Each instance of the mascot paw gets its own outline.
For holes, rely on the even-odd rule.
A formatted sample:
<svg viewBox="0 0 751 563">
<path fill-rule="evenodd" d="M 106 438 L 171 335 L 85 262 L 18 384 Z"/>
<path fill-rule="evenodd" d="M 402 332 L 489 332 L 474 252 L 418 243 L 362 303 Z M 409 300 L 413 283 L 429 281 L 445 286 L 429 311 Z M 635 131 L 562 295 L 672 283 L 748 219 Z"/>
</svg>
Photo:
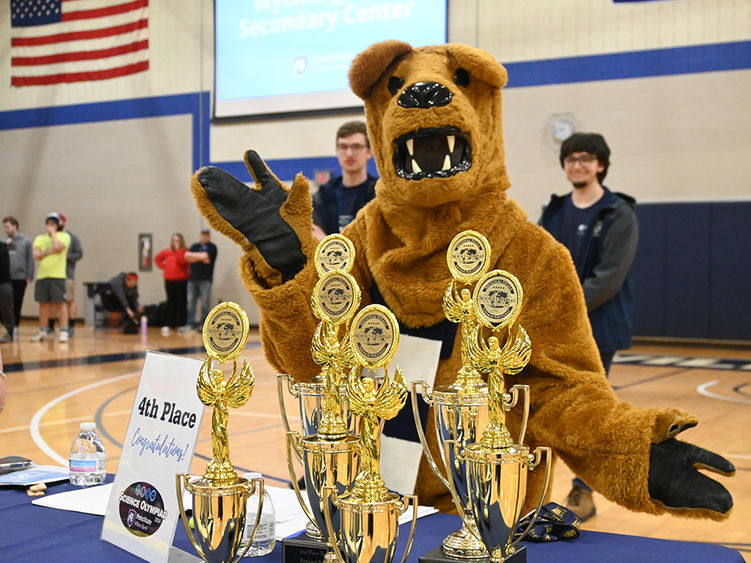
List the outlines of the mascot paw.
<svg viewBox="0 0 751 563">
<path fill-rule="evenodd" d="M 709 510 L 708 516 L 719 519 L 727 515 L 733 505 L 733 500 L 726 487 L 697 471 L 703 469 L 726 475 L 734 475 L 735 469 L 733 464 L 719 455 L 689 443 L 671 438 L 663 442 L 651 445 L 649 476 L 648 481 L 649 493 L 652 498 L 662 503 L 669 509 Z"/>
<path fill-rule="evenodd" d="M 268 267 L 279 272 L 283 282 L 293 278 L 305 265 L 306 257 L 302 249 L 300 239 L 288 221 L 290 208 L 311 216 L 310 203 L 301 205 L 299 201 L 310 200 L 306 181 L 296 181 L 291 194 L 271 172 L 257 153 L 251 150 L 245 153 L 244 160 L 256 183 L 256 187 L 251 188 L 221 169 L 214 167 L 201 168 L 193 177 L 191 188 L 200 210 L 211 226 L 228 236 L 259 260 L 265 262 Z M 309 232 L 312 216 L 307 221 Z M 306 224 L 301 218 L 300 223 Z"/>
</svg>

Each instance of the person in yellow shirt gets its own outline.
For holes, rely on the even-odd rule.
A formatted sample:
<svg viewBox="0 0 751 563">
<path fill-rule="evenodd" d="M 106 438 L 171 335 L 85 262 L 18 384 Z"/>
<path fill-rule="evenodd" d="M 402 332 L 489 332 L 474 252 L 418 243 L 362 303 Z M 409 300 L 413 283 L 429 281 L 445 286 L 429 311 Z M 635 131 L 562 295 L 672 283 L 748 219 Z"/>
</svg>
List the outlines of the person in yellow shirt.
<svg viewBox="0 0 751 563">
<path fill-rule="evenodd" d="M 48 319 L 56 315 L 60 321 L 60 342 L 68 342 L 68 319 L 65 296 L 66 290 L 66 266 L 67 252 L 71 240 L 68 234 L 60 230 L 61 218 L 58 213 L 49 213 L 45 219 L 46 233 L 37 236 L 33 243 L 33 257 L 39 263 L 37 279 L 35 285 L 35 300 L 40 304 L 39 321 L 39 332 L 30 339 L 35 343 L 44 340 L 53 333 L 48 328 Z"/>
</svg>

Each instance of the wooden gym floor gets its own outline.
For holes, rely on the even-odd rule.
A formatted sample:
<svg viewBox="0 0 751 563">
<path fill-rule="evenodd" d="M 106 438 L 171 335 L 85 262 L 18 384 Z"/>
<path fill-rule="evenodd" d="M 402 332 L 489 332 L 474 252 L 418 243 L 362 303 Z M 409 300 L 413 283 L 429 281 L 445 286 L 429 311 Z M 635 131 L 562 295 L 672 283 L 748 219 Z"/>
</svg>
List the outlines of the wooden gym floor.
<svg viewBox="0 0 751 563">
<path fill-rule="evenodd" d="M 0 416 L 0 455 L 23 455 L 43 464 L 66 463 L 68 449 L 81 421 L 95 421 L 106 443 L 108 472 L 116 472 L 123 436 L 126 430 L 146 350 L 157 350 L 199 358 L 204 357 L 200 333 L 162 335 L 158 329 L 150 328 L 147 335 L 123 335 L 111 330 L 80 326 L 71 342 L 63 345 L 56 340 L 39 343 L 29 342 L 36 329 L 34 321 L 25 321 L 20 328 L 20 338 L 0 348 L 7 377 L 6 409 Z M 735 505 L 731 518 L 721 523 L 665 516 L 657 517 L 627 511 L 594 494 L 598 514 L 584 524 L 585 529 L 669 539 L 718 543 L 737 549 L 751 562 L 751 348 L 691 347 L 641 344 L 617 356 L 609 379 L 620 398 L 638 406 L 677 406 L 700 416 L 699 426 L 684 433 L 681 438 L 714 450 L 731 460 L 738 470 L 733 478 L 719 478 L 733 494 Z M 257 333 L 253 331 L 244 355 L 253 365 L 256 375 L 256 389 L 246 406 L 230 413 L 231 457 L 238 471 L 261 471 L 272 485 L 283 486 L 289 483 L 276 390 L 276 372 L 266 363 Z M 210 416 L 205 416 L 191 473 L 202 473 L 211 454 Z M 551 499 L 563 504 L 570 488 L 571 473 L 563 463 L 557 464 Z M 294 405 L 290 403 L 287 411 L 297 421 Z"/>
</svg>

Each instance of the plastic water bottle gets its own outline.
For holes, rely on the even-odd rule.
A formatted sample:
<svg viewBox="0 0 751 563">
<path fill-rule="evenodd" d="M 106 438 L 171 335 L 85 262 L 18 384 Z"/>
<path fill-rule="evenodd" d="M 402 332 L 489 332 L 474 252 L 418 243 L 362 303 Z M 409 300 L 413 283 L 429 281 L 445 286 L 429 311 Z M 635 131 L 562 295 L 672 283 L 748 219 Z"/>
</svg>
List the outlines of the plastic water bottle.
<svg viewBox="0 0 751 563">
<path fill-rule="evenodd" d="M 105 449 L 101 439 L 95 430 L 95 423 L 91 422 L 80 423 L 80 432 L 73 441 L 69 456 L 69 479 L 72 484 L 79 486 L 88 486 L 100 484 L 104 481 L 106 476 L 105 461 Z"/>
<path fill-rule="evenodd" d="M 140 319 L 140 333 L 143 337 L 147 334 L 148 323 L 148 319 L 145 314 L 143 314 Z"/>
<path fill-rule="evenodd" d="M 275 535 L 275 509 L 271 498 L 268 491 L 264 489 L 264 493 L 262 513 L 254 540 L 244 557 L 253 557 L 266 555 L 273 550 L 276 542 Z M 245 529 L 241 543 L 240 550 L 244 549 L 252 533 L 258 511 L 258 495 L 255 493 L 248 498 Z M 253 472 L 242 475 L 249 481 L 255 478 L 259 478 L 263 475 L 257 472 Z"/>
</svg>

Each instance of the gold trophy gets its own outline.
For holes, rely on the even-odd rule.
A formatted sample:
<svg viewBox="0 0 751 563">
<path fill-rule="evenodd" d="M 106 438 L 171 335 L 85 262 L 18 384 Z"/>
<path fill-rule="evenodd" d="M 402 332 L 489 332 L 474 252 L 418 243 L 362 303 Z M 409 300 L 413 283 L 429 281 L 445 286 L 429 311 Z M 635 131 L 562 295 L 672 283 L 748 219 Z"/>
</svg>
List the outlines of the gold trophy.
<svg viewBox="0 0 751 563">
<path fill-rule="evenodd" d="M 211 311 L 204 322 L 203 341 L 208 355 L 202 365 L 197 383 L 197 393 L 203 404 L 213 408 L 212 425 L 212 457 L 202 477 L 180 474 L 176 475 L 177 496 L 181 517 L 189 539 L 202 559 L 211 563 L 220 563 L 237 561 L 244 556 L 252 543 L 259 523 L 262 509 L 264 483 L 262 479 L 255 479 L 251 482 L 238 476 L 229 460 L 228 420 L 230 408 L 239 408 L 245 404 L 253 392 L 255 377 L 251 365 L 245 360 L 238 374 L 236 358 L 243 352 L 249 333 L 249 323 L 245 313 L 236 303 L 226 302 L 218 305 Z M 252 534 L 245 549 L 234 559 L 245 529 L 247 498 L 257 490 L 259 497 L 259 508 Z M 191 529 L 183 502 L 182 486 L 191 494 L 195 536 Z M 223 364 L 232 360 L 232 374 L 227 380 L 222 369 L 214 368 L 214 361 Z"/>
<path fill-rule="evenodd" d="M 479 441 L 454 454 L 465 461 L 471 511 L 479 534 L 492 562 L 511 561 L 526 562 L 526 548 L 516 546 L 532 527 L 542 505 L 549 483 L 551 464 L 551 449 L 539 446 L 532 455 L 523 443 L 529 408 L 529 386 L 514 386 L 511 393 L 506 393 L 504 375 L 518 373 L 525 367 L 531 354 L 531 341 L 521 325 L 514 332 L 513 325 L 520 312 L 523 298 L 522 288 L 516 277 L 502 270 L 495 270 L 484 275 L 478 282 L 473 293 L 473 305 L 480 324 L 475 328 L 469 355 L 474 367 L 488 376 L 489 408 L 489 423 L 483 432 Z M 514 540 L 514 534 L 520 518 L 526 495 L 528 470 L 537 467 L 544 453 L 546 457 L 545 482 L 541 496 L 529 524 L 522 534 Z M 510 410 L 517 404 L 520 392 L 524 392 L 523 412 L 519 437 L 515 443 L 505 425 L 505 412 Z M 492 334 L 485 342 L 481 326 L 491 330 Z M 502 347 L 497 335 L 505 332 L 505 341 Z"/>
<path fill-rule="evenodd" d="M 435 388 L 432 393 L 426 381 L 414 381 L 411 386 L 411 398 L 416 427 L 426 459 L 436 476 L 452 494 L 454 504 L 462 520 L 462 527 L 445 538 L 442 544 L 442 552 L 450 557 L 469 560 L 486 558 L 488 554 L 478 534 L 469 501 L 465 464 L 453 454 L 476 442 L 488 423 L 488 387 L 470 357 L 470 345 L 474 338 L 479 322 L 475 314 L 471 286 L 486 273 L 490 265 L 491 249 L 486 237 L 476 231 L 465 231 L 454 237 L 447 250 L 447 261 L 452 279 L 445 292 L 443 300 L 444 313 L 449 320 L 460 325 L 462 365 L 453 384 Z M 417 386 L 422 386 L 422 399 L 433 407 L 433 415 L 439 447 L 445 472 L 441 470 L 431 454 L 419 415 Z M 446 559 L 433 551 L 433 558 Z M 446 448 L 446 444 L 456 444 L 457 448 Z"/>
<path fill-rule="evenodd" d="M 342 420 L 350 433 L 353 429 L 352 418 L 346 407 L 344 396 L 346 392 L 346 382 L 340 382 L 338 398 L 331 393 L 327 393 L 329 379 L 336 373 L 342 374 L 351 364 L 351 357 L 345 343 L 339 343 L 331 326 L 326 327 L 327 319 L 322 319 L 313 341 L 312 352 L 315 361 L 322 368 L 322 372 L 310 382 L 297 381 L 288 374 L 278 374 L 277 379 L 278 398 L 284 428 L 287 436 L 292 433 L 284 401 L 284 387 L 299 404 L 302 438 L 318 434 L 325 411 L 325 401 L 338 401 L 341 407 L 333 407 L 337 413 L 341 412 Z M 355 252 L 352 242 L 342 235 L 332 234 L 323 239 L 317 247 L 314 259 L 314 263 L 320 278 L 333 271 L 349 272 L 354 262 Z M 314 517 L 307 508 L 296 480 L 293 479 L 293 486 L 303 511 L 310 517 L 306 530 L 308 537 L 320 540 L 322 536 Z M 303 460 L 296 448 L 287 447 L 287 458 L 290 474 L 294 475 L 293 456 L 297 458 L 302 465 Z M 330 433 L 332 421 L 335 435 L 339 434 L 339 420 L 335 414 L 327 417 L 329 427 L 325 429 L 324 434 Z M 359 306 L 359 292 L 353 295 L 352 312 Z"/>
<path fill-rule="evenodd" d="M 380 441 L 381 421 L 393 418 L 405 404 L 407 395 L 403 374 L 397 366 L 393 381 L 389 380 L 387 367 L 397 350 L 399 335 L 398 324 L 393 314 L 382 305 L 370 305 L 358 313 L 352 324 L 350 339 L 357 364 L 352 369 L 348 378 L 347 391 L 350 410 L 360 417 L 360 471 L 351 488 L 343 494 L 330 486 L 324 487 L 323 502 L 325 519 L 329 537 L 335 537 L 340 531 L 343 550 L 334 542 L 333 547 L 339 562 L 356 563 L 389 563 L 393 559 L 398 537 L 398 518 L 412 505 L 413 512 L 410 532 L 402 562 L 406 561 L 412 544 L 417 516 L 417 496 L 407 495 L 403 498 L 387 489 L 380 474 Z M 384 370 L 383 380 L 379 386 L 373 377 L 361 377 L 362 367 L 372 371 L 383 366 Z M 334 523 L 331 511 L 332 506 L 339 510 L 339 524 Z"/>
<path fill-rule="evenodd" d="M 322 369 L 317 381 L 323 385 L 322 409 L 317 416 L 317 433 L 303 436 L 293 431 L 287 432 L 287 447 L 288 467 L 297 496 L 308 518 L 315 524 L 327 546 L 325 561 L 333 562 L 337 559 L 332 550 L 338 541 L 338 536 L 327 533 L 324 515 L 323 489 L 327 486 L 333 487 L 342 494 L 352 483 L 359 470 L 359 439 L 351 434 L 343 414 L 341 389 L 343 375 L 354 362 L 347 327 L 360 303 L 360 290 L 354 278 L 342 269 L 332 269 L 323 273 L 315 286 L 311 299 L 314 314 L 321 320 L 313 337 L 312 352 L 315 361 Z M 304 469 L 305 490 L 310 506 L 309 511 L 303 500 L 292 460 L 294 454 L 301 461 Z M 338 509 L 328 505 L 329 512 L 338 525 Z M 294 541 L 284 540 L 283 545 L 286 553 L 294 547 Z M 315 537 L 313 533 L 308 526 L 308 535 Z"/>
</svg>

